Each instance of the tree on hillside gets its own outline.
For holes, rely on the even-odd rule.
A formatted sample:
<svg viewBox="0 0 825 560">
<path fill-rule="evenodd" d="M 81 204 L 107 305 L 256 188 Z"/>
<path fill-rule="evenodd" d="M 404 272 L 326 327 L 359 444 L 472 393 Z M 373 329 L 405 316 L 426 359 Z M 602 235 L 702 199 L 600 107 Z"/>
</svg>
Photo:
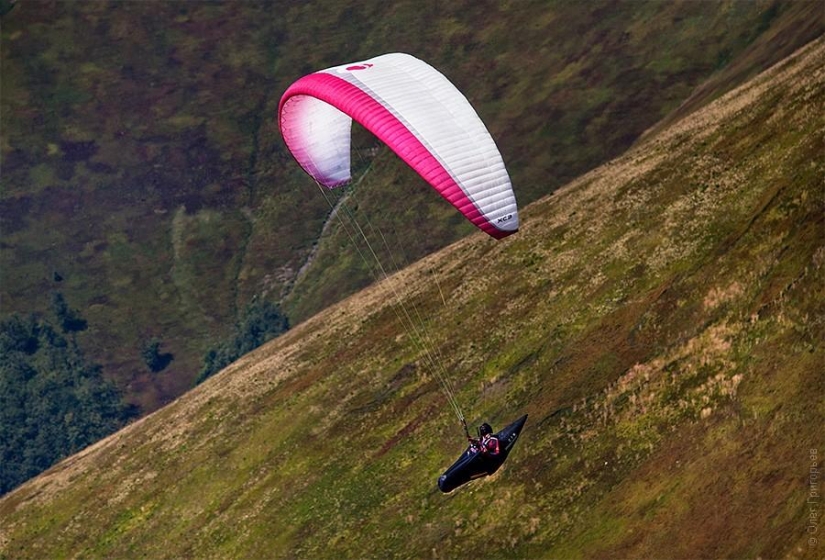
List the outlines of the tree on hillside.
<svg viewBox="0 0 825 560">
<path fill-rule="evenodd" d="M 55 292 L 52 296 L 52 310 L 60 326 L 64 333 L 82 331 L 87 328 L 87 321 L 81 317 L 78 311 L 70 308 L 61 292 Z"/>
<path fill-rule="evenodd" d="M 26 320 L 17 315 L 12 315 L 11 317 L 3 321 L 0 330 L 0 351 L 4 355 L 8 352 L 17 352 L 30 355 L 37 351 L 39 344 L 38 335 L 39 325 L 35 316 L 29 316 Z"/>
<path fill-rule="evenodd" d="M 240 320 L 235 326 L 233 334 L 229 339 L 220 343 L 208 351 L 203 358 L 203 366 L 196 380 L 198 384 L 247 353 L 285 332 L 289 329 L 289 321 L 277 305 L 268 301 L 258 300 L 253 300 L 246 308 Z"/>
<path fill-rule="evenodd" d="M 134 412 L 123 404 L 115 386 L 103 378 L 100 366 L 87 362 L 76 342 L 63 336 L 48 323 L 32 315 L 26 320 L 14 315 L 0 323 L 0 466 L 0 495 L 5 493 L 48 468 L 59 460 L 78 451 L 121 427 Z"/>
<path fill-rule="evenodd" d="M 168 366 L 174 358 L 173 353 L 160 353 L 161 342 L 154 338 L 143 344 L 141 351 L 141 356 L 145 364 L 150 371 L 154 373 L 160 372 Z"/>
</svg>

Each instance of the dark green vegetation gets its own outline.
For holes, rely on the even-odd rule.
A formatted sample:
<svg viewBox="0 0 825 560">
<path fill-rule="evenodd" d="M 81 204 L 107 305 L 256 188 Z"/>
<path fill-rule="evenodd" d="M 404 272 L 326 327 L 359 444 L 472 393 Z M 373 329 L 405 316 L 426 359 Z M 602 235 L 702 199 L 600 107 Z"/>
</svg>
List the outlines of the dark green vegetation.
<svg viewBox="0 0 825 560">
<path fill-rule="evenodd" d="M 56 319 L 63 335 L 48 321 L 32 316 L 24 319 L 14 314 L 0 323 L 0 466 L 0 494 L 7 492 L 21 483 L 45 470 L 59 460 L 73 454 L 123 426 L 132 411 L 122 405 L 118 392 L 111 382 L 102 378 L 100 365 L 89 363 L 76 343 L 72 332 L 84 324 L 82 318 L 69 308 L 60 293 L 54 295 Z"/>
<path fill-rule="evenodd" d="M 210 349 L 204 357 L 204 363 L 196 381 L 200 383 L 238 359 L 245 354 L 257 348 L 266 342 L 286 332 L 289 328 L 289 322 L 277 306 L 268 301 L 253 300 L 247 307 L 237 325 L 231 338 Z"/>
<path fill-rule="evenodd" d="M 811 464 L 823 457 L 825 363 L 825 159 L 825 40 L 821 39 L 741 87 L 650 137 L 625 154 L 524 209 L 523 231 L 498 243 L 481 234 L 468 237 L 307 320 L 222 371 L 171 404 L 67 460 L 0 499 L 0 554 L 10 558 L 112 557 L 187 558 L 482 558 L 822 558 L 823 542 L 809 543 Z M 394 300 L 412 311 L 472 423 L 488 419 L 496 428 L 526 412 L 531 417 L 515 452 L 499 473 L 444 497 L 435 480 L 463 448 L 462 434 L 422 350 L 398 321 Z"/>
<path fill-rule="evenodd" d="M 62 292 L 54 292 L 52 296 L 52 311 L 59 325 L 64 333 L 83 331 L 87 328 L 87 321 L 81 317 L 78 311 L 69 307 Z"/>
<path fill-rule="evenodd" d="M 522 204 L 529 203 L 619 153 L 694 92 L 694 108 L 783 57 L 822 31 L 819 2 L 734 1 L 730 2 L 488 2 L 289 2 L 286 7 L 262 2 L 91 2 L 27 1 L 2 4 L 0 114 L 2 168 L 0 282 L 3 315 L 47 311 L 50 302 L 41 295 L 59 287 L 86 318 L 87 328 L 77 333 L 78 343 L 130 401 L 148 413 L 193 386 L 205 353 L 229 337 L 245 306 L 255 298 L 276 303 L 295 324 L 371 282 L 371 275 L 337 227 L 324 229 L 331 208 L 285 152 L 274 121 L 279 94 L 295 79 L 312 70 L 389 51 L 409 51 L 440 68 L 469 96 L 499 143 Z M 467 234 L 471 229 L 385 149 L 372 156 L 370 139 L 359 137 L 359 167 L 371 171 L 359 187 L 356 215 L 380 229 L 407 264 Z M 144 345 L 162 340 L 162 352 L 174 357 L 158 376 L 145 362 Z M 698 92 L 708 75 L 716 77 L 714 85 Z"/>
<path fill-rule="evenodd" d="M 157 373 L 166 368 L 169 364 L 173 360 L 174 356 L 168 353 L 160 353 L 161 343 L 158 339 L 153 339 L 145 343 L 141 351 L 141 356 L 147 368 L 153 373 Z"/>
<path fill-rule="evenodd" d="M 58 330 L 50 322 L 32 315 L 25 319 L 15 314 L 0 322 L 0 457 L 3 467 L 0 471 L 0 496 L 26 480 L 44 471 L 55 463 L 123 427 L 138 411 L 122 402 L 120 393 L 111 381 L 104 379 L 100 365 L 88 363 L 76 340 L 76 332 L 85 330 L 87 322 L 66 302 L 62 292 L 52 294 L 52 311 Z M 288 321 L 271 302 L 252 301 L 244 312 L 231 338 L 208 351 L 198 381 L 202 381 L 247 353 L 289 329 Z M 140 355 L 149 372 L 160 373 L 171 363 L 174 357 L 161 351 L 162 343 L 154 338 L 144 344 Z"/>
</svg>

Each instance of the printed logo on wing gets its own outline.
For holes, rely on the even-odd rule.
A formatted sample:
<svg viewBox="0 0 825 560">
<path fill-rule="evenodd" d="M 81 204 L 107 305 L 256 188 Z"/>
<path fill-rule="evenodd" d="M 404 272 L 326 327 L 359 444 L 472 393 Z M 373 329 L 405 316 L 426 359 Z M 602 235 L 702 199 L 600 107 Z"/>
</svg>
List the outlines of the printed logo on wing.
<svg viewBox="0 0 825 560">
<path fill-rule="evenodd" d="M 364 70 L 372 67 L 374 65 L 371 63 L 364 63 L 360 64 L 357 64 L 346 67 L 345 70 L 349 71 L 353 71 Z"/>
</svg>

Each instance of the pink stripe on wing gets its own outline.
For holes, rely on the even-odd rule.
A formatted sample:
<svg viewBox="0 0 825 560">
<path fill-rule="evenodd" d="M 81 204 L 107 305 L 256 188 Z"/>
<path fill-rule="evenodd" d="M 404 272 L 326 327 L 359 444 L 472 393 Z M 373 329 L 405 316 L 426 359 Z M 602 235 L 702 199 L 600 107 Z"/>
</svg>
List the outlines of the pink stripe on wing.
<svg viewBox="0 0 825 560">
<path fill-rule="evenodd" d="M 390 147 L 397 155 L 419 174 L 475 225 L 496 239 L 500 239 L 514 232 L 500 230 L 488 221 L 441 164 L 409 129 L 385 107 L 363 90 L 341 78 L 325 72 L 320 72 L 305 76 L 291 85 L 282 96 L 279 105 L 279 124 L 284 140 L 292 153 L 302 153 L 301 144 L 305 139 L 296 138 L 288 131 L 292 129 L 284 124 L 289 115 L 282 110 L 291 97 L 304 95 L 313 97 L 332 105 L 357 121 Z M 309 172 L 308 163 L 296 157 L 300 166 Z"/>
</svg>

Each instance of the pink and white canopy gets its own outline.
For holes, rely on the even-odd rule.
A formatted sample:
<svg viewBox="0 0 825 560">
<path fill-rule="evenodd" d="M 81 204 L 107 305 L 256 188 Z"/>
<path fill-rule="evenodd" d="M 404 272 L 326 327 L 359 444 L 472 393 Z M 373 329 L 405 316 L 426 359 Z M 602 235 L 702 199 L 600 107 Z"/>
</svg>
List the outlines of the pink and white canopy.
<svg viewBox="0 0 825 560">
<path fill-rule="evenodd" d="M 361 62 L 333 67 L 302 77 L 290 86 L 281 98 L 279 109 L 280 130 L 289 149 L 302 168 L 319 183 L 330 188 L 345 184 L 351 179 L 350 164 L 351 123 L 353 118 L 379 138 L 473 223 L 496 239 L 517 232 L 519 225 L 517 206 L 508 173 L 493 139 L 468 101 L 446 77 L 425 62 L 407 54 L 390 53 Z"/>
</svg>

